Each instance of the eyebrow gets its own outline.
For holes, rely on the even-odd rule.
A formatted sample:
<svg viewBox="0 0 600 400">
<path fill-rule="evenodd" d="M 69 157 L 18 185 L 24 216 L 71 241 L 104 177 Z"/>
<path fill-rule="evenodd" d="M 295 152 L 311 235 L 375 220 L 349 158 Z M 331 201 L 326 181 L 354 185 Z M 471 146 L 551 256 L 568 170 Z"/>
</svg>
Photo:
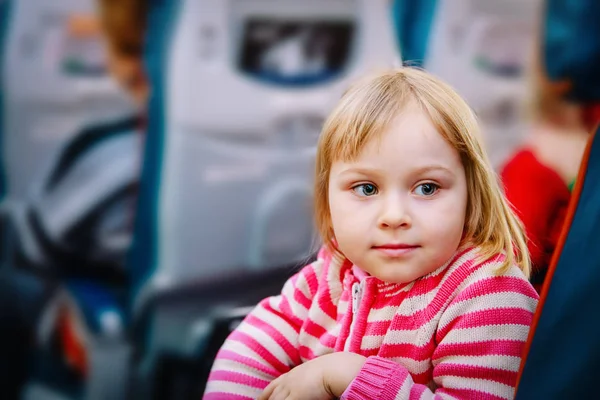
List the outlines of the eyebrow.
<svg viewBox="0 0 600 400">
<path fill-rule="evenodd" d="M 418 168 L 413 171 L 412 172 L 416 174 L 421 174 L 430 172 L 439 171 L 454 175 L 454 172 L 450 169 L 442 165 L 437 164 L 434 164 L 430 165 L 426 165 Z"/>
<path fill-rule="evenodd" d="M 349 167 L 341 171 L 340 174 L 341 176 L 353 174 L 370 175 L 379 175 L 383 174 L 383 172 L 376 168 L 363 167 L 357 166 L 352 166 L 354 167 Z"/>
<path fill-rule="evenodd" d="M 439 164 L 432 164 L 418 167 L 411 171 L 410 170 L 411 174 L 418 175 L 431 172 L 439 171 L 443 172 L 447 174 L 454 175 L 451 169 Z M 356 166 L 354 167 L 350 167 L 340 172 L 340 175 L 353 174 L 374 175 L 378 175 L 383 173 L 377 168 L 372 168 L 361 166 Z"/>
</svg>

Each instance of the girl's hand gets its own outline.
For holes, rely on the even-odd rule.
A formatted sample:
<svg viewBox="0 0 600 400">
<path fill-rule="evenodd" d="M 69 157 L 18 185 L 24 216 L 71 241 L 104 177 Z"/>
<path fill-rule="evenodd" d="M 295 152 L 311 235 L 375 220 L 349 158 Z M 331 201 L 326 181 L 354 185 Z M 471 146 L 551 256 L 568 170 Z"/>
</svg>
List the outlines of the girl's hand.
<svg viewBox="0 0 600 400">
<path fill-rule="evenodd" d="M 298 366 L 271 382 L 257 400 L 290 400 L 294 399 L 321 400 L 339 398 L 356 376 L 366 361 L 365 357 L 357 354 L 345 352 L 338 352 L 319 357 Z"/>
</svg>

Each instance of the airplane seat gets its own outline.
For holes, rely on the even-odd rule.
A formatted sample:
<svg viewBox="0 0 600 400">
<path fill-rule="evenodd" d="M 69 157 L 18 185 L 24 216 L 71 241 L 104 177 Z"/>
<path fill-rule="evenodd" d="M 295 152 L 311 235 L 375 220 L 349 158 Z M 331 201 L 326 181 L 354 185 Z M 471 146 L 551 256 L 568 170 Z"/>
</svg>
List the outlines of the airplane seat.
<svg viewBox="0 0 600 400">
<path fill-rule="evenodd" d="M 600 367 L 600 349 L 597 339 L 600 334 L 600 323 L 589 316 L 594 315 L 599 300 L 595 296 L 600 282 L 600 261 L 596 239 L 600 228 L 600 194 L 597 183 L 600 178 L 600 136 L 597 129 L 589 143 L 580 171 L 562 236 L 544 285 L 522 368 L 522 372 L 516 399 L 547 398 L 580 398 L 590 394 L 596 387 L 595 371 Z"/>
<path fill-rule="evenodd" d="M 157 66 L 148 65 L 150 79 L 165 86 L 161 89 L 154 86 L 150 105 L 145 168 L 143 172 L 138 227 L 153 220 L 155 226 L 144 225 L 146 235 L 134 238 L 138 248 L 151 244 L 150 259 L 139 267 L 140 295 L 193 282 L 202 283 L 256 271 L 276 269 L 286 264 L 302 263 L 311 253 L 313 241 L 312 214 L 312 175 L 317 136 L 328 111 L 351 80 L 364 71 L 383 65 L 391 66 L 396 55 L 396 44 L 387 25 L 365 20 L 388 20 L 388 5 L 375 5 L 372 11 L 358 0 L 327 1 L 322 7 L 315 1 L 301 7 L 284 2 L 276 6 L 267 1 L 238 1 L 231 4 L 212 0 L 195 4 L 184 0 L 162 8 L 178 8 L 177 22 L 168 36 L 171 43 Z M 288 65 L 285 51 L 275 58 L 281 48 L 297 39 L 296 48 L 304 52 L 301 38 L 284 36 L 290 31 L 302 38 L 305 29 L 316 31 L 313 41 L 319 42 L 319 35 L 326 35 L 332 43 L 331 56 L 317 74 L 298 62 Z M 199 54 L 190 51 L 197 29 L 207 33 L 200 46 L 204 51 Z M 266 59 L 281 59 L 279 67 L 261 67 L 260 54 Z M 154 210 L 146 210 L 147 198 L 155 199 Z M 230 33 L 218 22 L 235 26 Z M 360 10 L 368 13 L 363 19 L 355 14 Z M 380 38 L 376 44 L 371 42 L 377 34 Z M 134 263 L 138 260 L 134 243 Z M 143 190 L 154 190 L 154 197 Z M 156 80 L 153 74 L 165 74 Z"/>
<path fill-rule="evenodd" d="M 126 346 L 105 347 L 106 342 L 115 342 L 123 336 L 127 320 L 126 305 L 129 280 L 125 268 L 125 258 L 131 239 L 141 148 L 138 118 L 134 117 L 89 128 L 78 135 L 61 151 L 49 170 L 43 185 L 22 209 L 24 213 L 14 213 L 12 218 L 23 223 L 12 224 L 12 229 L 20 228 L 10 239 L 15 241 L 10 260 L 12 285 L 18 285 L 19 296 L 38 294 L 35 301 L 25 302 L 27 309 L 34 312 L 19 312 L 27 316 L 34 335 L 35 346 L 24 397 L 37 398 L 56 391 L 79 399 L 85 392 L 81 385 L 81 367 L 65 361 L 71 340 L 65 337 L 65 326 L 76 327 L 75 343 L 85 344 L 86 369 L 89 373 L 90 388 L 96 381 L 105 382 L 107 378 L 116 384 L 118 380 L 106 371 L 118 371 L 116 360 L 128 357 Z M 105 354 L 112 354 L 114 365 L 108 370 L 103 362 L 98 368 L 94 366 Z M 114 386 L 115 390 L 107 393 L 118 396 L 117 388 L 123 384 Z"/>
<path fill-rule="evenodd" d="M 147 42 L 147 69 L 152 89 L 144 164 L 131 262 L 134 338 L 141 346 L 135 351 L 142 387 L 151 388 L 161 370 L 160 363 L 183 359 L 206 363 L 207 348 L 217 324 L 232 311 L 254 305 L 263 298 L 279 292 L 285 280 L 310 260 L 315 250 L 312 205 L 312 190 L 316 144 L 322 123 L 351 80 L 374 68 L 391 66 L 398 62 L 397 46 L 392 30 L 388 1 L 339 0 L 298 2 L 290 1 L 175 1 L 153 0 Z M 199 368 L 197 364 L 174 363 L 178 365 Z"/>
<path fill-rule="evenodd" d="M 75 137 L 58 155 L 49 169 L 47 175 L 20 213 L 15 213 L 18 243 L 15 247 L 13 264 L 62 277 L 84 277 L 110 281 L 112 276 L 116 279 L 126 280 L 125 260 L 131 241 L 142 149 L 139 117 L 130 117 L 125 119 L 86 128 Z"/>
</svg>

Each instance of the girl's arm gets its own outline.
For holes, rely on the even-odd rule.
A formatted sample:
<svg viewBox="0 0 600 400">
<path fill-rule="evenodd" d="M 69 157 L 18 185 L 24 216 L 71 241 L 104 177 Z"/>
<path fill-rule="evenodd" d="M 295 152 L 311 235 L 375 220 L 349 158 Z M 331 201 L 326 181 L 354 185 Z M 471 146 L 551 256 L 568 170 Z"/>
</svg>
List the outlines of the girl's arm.
<svg viewBox="0 0 600 400">
<path fill-rule="evenodd" d="M 321 253 L 317 261 L 305 267 L 286 282 L 280 295 L 268 298 L 260 302 L 257 306 L 244 320 L 226 340 L 217 355 L 210 374 L 204 396 L 204 400 L 221 399 L 256 399 L 270 382 L 300 363 L 298 337 L 301 328 L 317 290 L 319 276 L 323 263 Z"/>
<path fill-rule="evenodd" d="M 379 399 L 383 400 L 400 399 L 509 399 L 513 397 L 524 344 L 527 339 L 538 297 L 536 292 L 522 276 L 499 276 L 480 280 L 466 287 L 451 303 L 441 317 L 435 339 L 437 346 L 432 356 L 434 388 L 415 383 L 405 367 L 393 361 L 378 357 L 369 357 L 357 376 L 343 394 L 341 399 Z"/>
</svg>

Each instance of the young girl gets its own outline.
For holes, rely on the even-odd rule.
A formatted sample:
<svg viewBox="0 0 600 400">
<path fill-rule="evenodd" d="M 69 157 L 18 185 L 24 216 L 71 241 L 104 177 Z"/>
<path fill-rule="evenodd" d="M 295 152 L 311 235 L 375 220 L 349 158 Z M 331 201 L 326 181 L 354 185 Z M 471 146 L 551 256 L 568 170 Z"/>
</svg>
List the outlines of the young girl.
<svg viewBox="0 0 600 400">
<path fill-rule="evenodd" d="M 263 300 L 229 337 L 216 357 L 204 399 L 347 399 L 512 398 L 523 345 L 526 340 L 538 297 L 527 279 L 529 264 L 525 240 L 519 223 L 507 205 L 482 146 L 476 121 L 467 104 L 447 85 L 419 69 L 401 68 L 363 79 L 348 90 L 325 124 L 318 147 L 316 174 L 316 220 L 325 244 L 314 263 L 303 268 L 285 284 L 281 295 Z"/>
</svg>

